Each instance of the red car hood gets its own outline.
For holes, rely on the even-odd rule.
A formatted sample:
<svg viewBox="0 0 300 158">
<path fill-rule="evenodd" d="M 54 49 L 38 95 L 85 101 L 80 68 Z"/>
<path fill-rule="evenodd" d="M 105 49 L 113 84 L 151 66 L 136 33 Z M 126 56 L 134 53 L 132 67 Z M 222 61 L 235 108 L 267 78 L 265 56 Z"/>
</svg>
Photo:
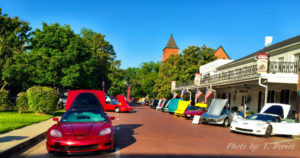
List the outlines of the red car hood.
<svg viewBox="0 0 300 158">
<path fill-rule="evenodd" d="M 207 111 L 205 110 L 186 110 L 184 113 L 184 114 L 189 115 L 201 115 L 205 112 Z"/>
<path fill-rule="evenodd" d="M 61 128 L 63 133 L 69 135 L 71 134 L 76 135 L 84 135 L 93 134 L 97 134 L 99 133 L 101 128 L 105 125 L 105 122 L 96 122 L 98 123 L 90 122 L 87 122 L 83 123 L 72 123 L 60 124 Z"/>
</svg>

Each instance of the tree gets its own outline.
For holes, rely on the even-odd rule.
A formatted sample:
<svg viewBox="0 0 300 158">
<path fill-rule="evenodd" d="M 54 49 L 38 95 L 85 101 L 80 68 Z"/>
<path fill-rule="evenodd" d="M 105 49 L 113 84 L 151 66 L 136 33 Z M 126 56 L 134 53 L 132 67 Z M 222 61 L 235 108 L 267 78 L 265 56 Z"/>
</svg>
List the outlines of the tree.
<svg viewBox="0 0 300 158">
<path fill-rule="evenodd" d="M 155 97 L 155 95 L 153 92 L 155 81 L 157 79 L 159 70 L 159 63 L 156 63 L 152 61 L 148 62 L 145 62 L 141 64 L 138 68 L 130 68 L 130 67 L 125 70 L 125 74 L 127 78 L 128 76 L 128 81 L 131 85 L 131 95 L 137 97 L 144 97 L 148 95 L 150 97 Z"/>
<path fill-rule="evenodd" d="M 96 61 L 92 56 L 91 50 L 84 40 L 78 35 L 74 33 L 71 29 L 69 25 L 62 26 L 57 23 L 49 25 L 43 22 L 42 30 L 37 29 L 33 32 L 33 36 L 31 39 L 31 51 L 27 54 L 29 54 L 29 61 L 30 81 L 36 84 L 41 85 L 62 88 L 62 87 L 73 88 L 88 88 L 92 87 L 92 82 L 89 77 L 93 76 L 94 69 L 94 65 Z"/>
<path fill-rule="evenodd" d="M 121 62 L 122 61 L 116 60 L 111 64 L 111 69 L 110 67 L 111 73 L 108 74 L 108 77 L 111 82 L 109 90 L 111 93 L 111 95 L 115 96 L 119 94 L 124 95 L 126 94 L 127 87 L 128 85 L 126 79 L 124 70 L 123 70 L 120 68 Z"/>
<path fill-rule="evenodd" d="M 120 74 L 116 74 L 117 73 L 113 71 L 121 71 L 120 68 L 120 61 L 115 61 L 116 55 L 112 45 L 107 41 L 105 39 L 105 35 L 103 35 L 99 33 L 94 32 L 90 29 L 84 28 L 81 31 L 81 35 L 82 39 L 86 42 L 92 52 L 92 55 L 95 61 L 94 65 L 94 71 L 95 73 L 91 76 L 93 81 L 93 87 L 97 87 L 100 88 L 103 80 L 105 81 L 105 89 L 109 88 L 114 81 L 110 80 L 113 79 L 111 75 L 110 76 L 107 74 L 115 74 L 117 75 L 118 79 Z"/>
<path fill-rule="evenodd" d="M 157 80 L 155 81 L 155 85 L 154 92 L 157 93 L 159 98 L 169 98 L 172 96 L 171 91 L 171 84 L 172 80 L 176 80 L 176 83 L 180 83 L 188 81 L 193 79 L 195 75 L 195 73 L 199 71 L 199 67 L 202 65 L 212 61 L 216 59 L 214 55 L 214 50 L 203 45 L 201 48 L 197 46 L 187 46 L 189 47 L 183 50 L 182 54 L 174 56 L 175 55 L 170 56 L 166 61 L 162 63 Z"/>
<path fill-rule="evenodd" d="M 2 14 L 2 10 L 0 7 L 0 72 L 2 83 L 8 83 L 9 87 L 11 84 L 11 80 L 9 80 L 10 78 L 4 75 L 3 74 L 4 69 L 5 65 L 11 65 L 12 67 L 13 61 L 14 60 L 10 58 L 17 58 L 13 55 L 19 56 L 17 55 L 24 54 L 23 52 L 26 51 L 26 43 L 28 42 L 31 28 L 29 27 L 29 23 L 21 20 L 20 21 L 18 17 L 10 17 L 6 14 Z"/>
</svg>

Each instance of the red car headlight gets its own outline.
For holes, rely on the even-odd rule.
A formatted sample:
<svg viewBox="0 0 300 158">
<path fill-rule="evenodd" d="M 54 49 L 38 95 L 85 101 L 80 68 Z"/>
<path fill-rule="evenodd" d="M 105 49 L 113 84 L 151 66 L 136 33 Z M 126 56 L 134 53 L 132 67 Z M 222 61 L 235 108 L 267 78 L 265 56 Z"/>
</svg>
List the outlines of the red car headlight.
<svg viewBox="0 0 300 158">
<path fill-rule="evenodd" d="M 62 133 L 60 131 L 53 129 L 50 131 L 50 136 L 55 137 L 61 138 L 62 137 Z"/>
<path fill-rule="evenodd" d="M 99 132 L 99 136 L 103 136 L 106 135 L 111 134 L 112 131 L 111 128 L 106 128 L 104 129 Z"/>
</svg>

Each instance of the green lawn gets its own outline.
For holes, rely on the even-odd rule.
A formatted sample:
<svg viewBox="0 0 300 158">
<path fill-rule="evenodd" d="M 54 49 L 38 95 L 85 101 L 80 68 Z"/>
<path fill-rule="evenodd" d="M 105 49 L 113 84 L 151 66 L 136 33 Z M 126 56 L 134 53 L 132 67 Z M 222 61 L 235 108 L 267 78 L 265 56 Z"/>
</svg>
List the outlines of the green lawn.
<svg viewBox="0 0 300 158">
<path fill-rule="evenodd" d="M 0 112 L 0 134 L 3 133 L 16 129 L 29 125 L 43 121 L 49 119 L 53 117 L 53 115 L 41 115 L 33 113 L 25 113 L 19 114 L 18 111 L 11 111 L 9 112 Z M 61 116 L 64 112 L 64 110 L 60 110 L 55 113 L 54 116 Z"/>
</svg>

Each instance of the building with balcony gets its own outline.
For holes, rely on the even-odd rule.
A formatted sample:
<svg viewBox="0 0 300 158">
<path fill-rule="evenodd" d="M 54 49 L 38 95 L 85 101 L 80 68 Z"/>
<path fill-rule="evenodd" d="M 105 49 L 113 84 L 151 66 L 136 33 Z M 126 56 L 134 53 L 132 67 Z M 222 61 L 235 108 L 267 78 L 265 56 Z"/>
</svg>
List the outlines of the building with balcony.
<svg viewBox="0 0 300 158">
<path fill-rule="evenodd" d="M 202 75 L 201 78 L 200 85 L 195 85 L 194 82 L 190 81 L 176 85 L 175 91 L 179 92 L 183 88 L 187 89 L 192 92 L 195 92 L 198 88 L 204 95 L 206 87 L 214 90 L 214 95 L 209 99 L 216 98 L 227 98 L 230 107 L 239 106 L 247 106 L 251 112 L 259 112 L 264 104 L 268 102 L 273 102 L 290 104 L 292 106 L 290 116 L 294 116 L 293 113 L 296 109 L 297 86 L 298 80 L 298 70 L 300 58 L 300 35 L 272 45 L 271 45 L 249 55 L 234 61 L 224 59 L 222 62 L 217 60 L 201 66 L 199 70 Z M 257 53 L 268 53 L 268 64 L 266 73 L 258 74 L 257 71 Z M 199 101 L 204 100 L 201 97 Z"/>
</svg>

